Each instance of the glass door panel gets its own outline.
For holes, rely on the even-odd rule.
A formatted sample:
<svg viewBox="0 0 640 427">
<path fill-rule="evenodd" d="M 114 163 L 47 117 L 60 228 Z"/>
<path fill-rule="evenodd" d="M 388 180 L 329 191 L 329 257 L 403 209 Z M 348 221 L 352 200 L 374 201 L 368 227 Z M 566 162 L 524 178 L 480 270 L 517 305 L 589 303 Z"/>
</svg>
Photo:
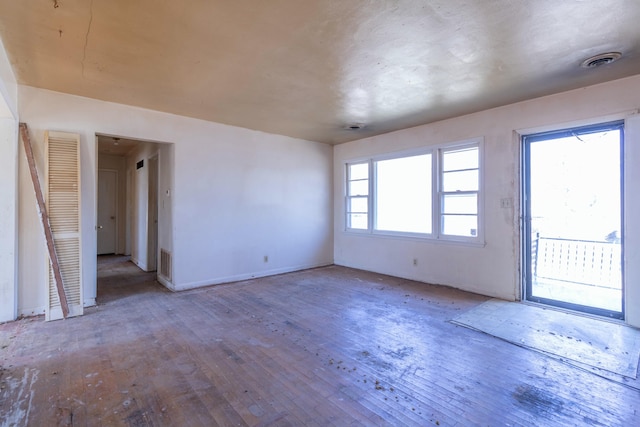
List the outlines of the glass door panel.
<svg viewBox="0 0 640 427">
<path fill-rule="evenodd" d="M 622 265 L 622 177 L 621 162 L 623 130 L 622 122 L 525 136 L 523 140 L 524 150 L 524 183 L 525 233 L 524 246 L 526 299 L 534 301 L 617 318 L 623 318 Z"/>
</svg>

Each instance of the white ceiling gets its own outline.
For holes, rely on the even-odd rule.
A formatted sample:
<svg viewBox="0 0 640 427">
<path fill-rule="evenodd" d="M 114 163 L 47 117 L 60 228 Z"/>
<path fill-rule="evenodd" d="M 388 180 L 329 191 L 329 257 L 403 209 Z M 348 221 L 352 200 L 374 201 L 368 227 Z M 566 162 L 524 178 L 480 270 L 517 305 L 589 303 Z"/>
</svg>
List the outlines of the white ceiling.
<svg viewBox="0 0 640 427">
<path fill-rule="evenodd" d="M 0 35 L 21 84 L 189 116 L 284 135 L 335 144 L 640 73 L 640 0 L 273 0 L 269 1 L 247 0 L 0 0 Z M 621 51 L 625 56 L 615 63 L 591 69 L 579 67 L 584 58 L 607 51 Z M 366 126 L 355 132 L 344 128 L 357 122 Z"/>
<path fill-rule="evenodd" d="M 133 153 L 137 147 L 144 143 L 143 141 L 133 140 L 122 138 L 102 135 L 98 135 L 98 152 L 101 154 L 106 154 L 115 156 L 126 157 Z"/>
</svg>

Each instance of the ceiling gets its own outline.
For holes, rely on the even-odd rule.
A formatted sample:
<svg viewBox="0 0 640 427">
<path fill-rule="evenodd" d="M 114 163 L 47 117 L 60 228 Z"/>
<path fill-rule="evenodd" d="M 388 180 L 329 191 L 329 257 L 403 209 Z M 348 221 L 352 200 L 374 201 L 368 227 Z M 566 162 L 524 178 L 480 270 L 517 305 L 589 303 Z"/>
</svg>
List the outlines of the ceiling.
<svg viewBox="0 0 640 427">
<path fill-rule="evenodd" d="M 178 114 L 282 135 L 335 144 L 640 73 L 640 2 L 636 0 L 481 0 L 342 0 L 184 0 L 0 0 L 0 34 L 19 83 L 36 87 Z M 579 65 L 588 56 L 611 51 L 624 53 L 619 61 L 588 70 Z M 350 125 L 363 125 L 361 130 L 348 130 Z"/>
<path fill-rule="evenodd" d="M 135 149 L 146 142 L 136 140 L 102 135 L 98 135 L 98 152 L 101 154 L 106 154 L 115 156 L 126 157 L 133 153 Z"/>
</svg>

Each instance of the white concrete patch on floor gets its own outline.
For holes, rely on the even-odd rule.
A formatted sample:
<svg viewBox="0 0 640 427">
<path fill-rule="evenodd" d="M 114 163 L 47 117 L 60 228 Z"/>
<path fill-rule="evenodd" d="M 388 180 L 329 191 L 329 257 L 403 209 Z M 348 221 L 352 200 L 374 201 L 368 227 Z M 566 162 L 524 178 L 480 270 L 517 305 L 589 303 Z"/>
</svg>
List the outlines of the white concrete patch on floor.
<svg viewBox="0 0 640 427">
<path fill-rule="evenodd" d="M 640 331 L 625 325 L 546 308 L 492 299 L 452 319 L 453 323 L 483 332 L 518 345 L 556 356 L 591 367 L 615 373 L 631 378 L 636 378 L 640 353 Z"/>
</svg>

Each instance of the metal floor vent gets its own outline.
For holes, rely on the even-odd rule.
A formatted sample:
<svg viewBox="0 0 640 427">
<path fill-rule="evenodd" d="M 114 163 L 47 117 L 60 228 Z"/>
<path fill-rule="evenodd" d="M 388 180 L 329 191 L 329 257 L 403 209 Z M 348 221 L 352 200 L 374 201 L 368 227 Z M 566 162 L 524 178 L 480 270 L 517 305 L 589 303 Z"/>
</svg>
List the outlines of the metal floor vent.
<svg viewBox="0 0 640 427">
<path fill-rule="evenodd" d="M 171 252 L 161 248 L 160 251 L 160 274 L 165 278 L 170 281 L 172 280 L 172 256 Z"/>
</svg>

